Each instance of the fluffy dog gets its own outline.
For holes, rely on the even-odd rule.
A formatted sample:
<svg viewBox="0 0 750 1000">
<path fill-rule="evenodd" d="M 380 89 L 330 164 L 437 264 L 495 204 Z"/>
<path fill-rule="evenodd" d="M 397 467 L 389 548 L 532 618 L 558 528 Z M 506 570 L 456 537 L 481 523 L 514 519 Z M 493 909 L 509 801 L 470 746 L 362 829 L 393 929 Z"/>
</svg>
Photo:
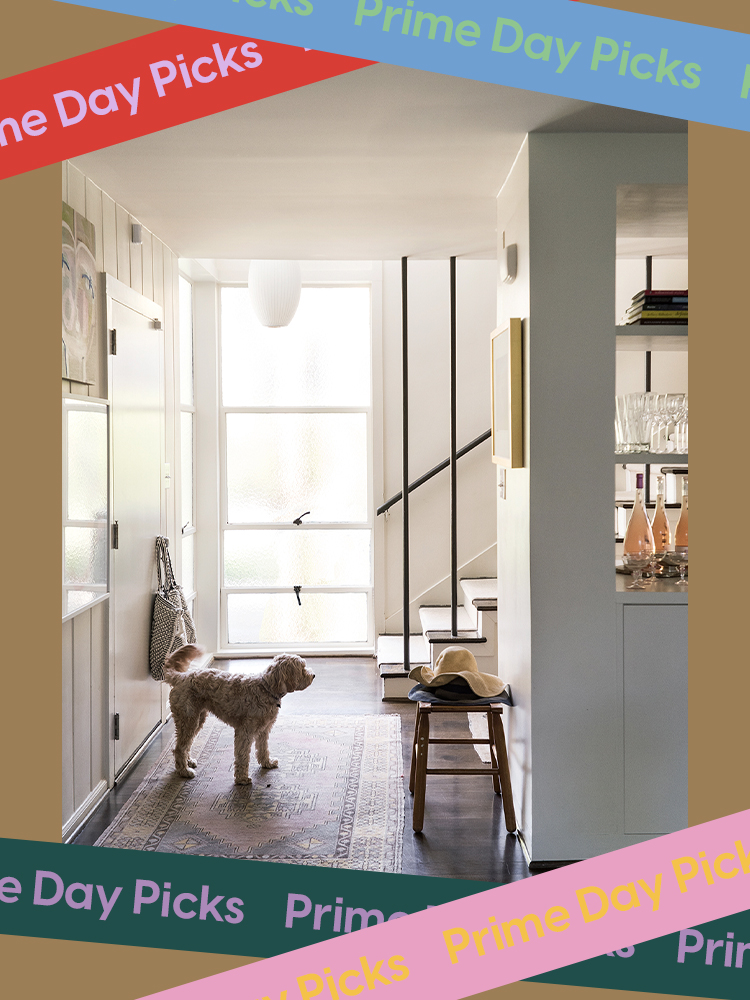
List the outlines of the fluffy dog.
<svg viewBox="0 0 750 1000">
<path fill-rule="evenodd" d="M 255 741 L 257 760 L 262 768 L 277 768 L 278 761 L 270 759 L 268 748 L 269 733 L 277 717 L 283 696 L 290 691 L 303 690 L 311 684 L 315 675 L 307 670 L 305 660 L 295 655 L 283 654 L 277 656 L 262 675 L 256 676 L 227 672 L 211 668 L 189 669 L 192 661 L 203 653 L 199 646 L 185 645 L 166 659 L 163 678 L 170 686 L 170 705 L 176 728 L 175 767 L 182 778 L 194 778 L 196 761 L 188 755 L 193 741 L 203 725 L 209 712 L 234 729 L 234 784 L 248 785 L 252 783 L 248 773 L 251 747 Z"/>
</svg>

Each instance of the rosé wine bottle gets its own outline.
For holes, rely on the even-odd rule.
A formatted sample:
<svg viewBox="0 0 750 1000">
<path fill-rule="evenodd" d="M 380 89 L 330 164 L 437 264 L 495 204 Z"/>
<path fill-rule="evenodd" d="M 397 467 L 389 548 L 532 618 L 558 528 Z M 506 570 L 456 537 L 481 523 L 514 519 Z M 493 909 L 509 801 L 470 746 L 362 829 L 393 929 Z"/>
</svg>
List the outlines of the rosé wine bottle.
<svg viewBox="0 0 750 1000">
<path fill-rule="evenodd" d="M 665 478 L 662 474 L 657 479 L 657 488 L 656 507 L 651 526 L 654 539 L 655 553 L 660 554 L 669 550 L 671 543 L 671 532 L 665 509 Z"/>
<path fill-rule="evenodd" d="M 628 557 L 640 557 L 653 554 L 655 549 L 654 536 L 646 512 L 643 501 L 643 485 L 644 477 L 643 473 L 638 473 L 636 477 L 636 494 L 634 507 L 624 536 L 623 553 L 624 559 Z"/>
</svg>

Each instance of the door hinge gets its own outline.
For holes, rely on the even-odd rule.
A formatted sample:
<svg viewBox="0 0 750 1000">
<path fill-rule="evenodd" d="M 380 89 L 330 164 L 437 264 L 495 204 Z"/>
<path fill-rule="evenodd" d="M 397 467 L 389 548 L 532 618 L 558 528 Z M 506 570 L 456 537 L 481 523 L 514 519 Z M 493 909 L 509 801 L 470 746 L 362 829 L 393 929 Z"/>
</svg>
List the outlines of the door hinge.
<svg viewBox="0 0 750 1000">
<path fill-rule="evenodd" d="M 110 329 L 110 355 L 117 355 L 117 332 L 115 328 Z"/>
<path fill-rule="evenodd" d="M 114 731 L 113 739 L 117 741 L 120 739 L 120 718 L 119 713 L 115 713 L 113 719 L 113 733 Z"/>
<path fill-rule="evenodd" d="M 111 549 L 119 549 L 119 525 L 117 521 L 113 521 L 111 528 L 112 533 L 111 538 Z"/>
</svg>

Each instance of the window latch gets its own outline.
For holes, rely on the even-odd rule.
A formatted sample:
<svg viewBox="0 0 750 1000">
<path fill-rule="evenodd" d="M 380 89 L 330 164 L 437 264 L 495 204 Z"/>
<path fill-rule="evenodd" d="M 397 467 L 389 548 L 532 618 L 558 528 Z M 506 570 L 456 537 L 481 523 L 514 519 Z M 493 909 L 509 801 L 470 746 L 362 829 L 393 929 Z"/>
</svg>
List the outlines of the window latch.
<svg viewBox="0 0 750 1000">
<path fill-rule="evenodd" d="M 294 519 L 292 523 L 296 525 L 301 525 L 302 523 L 302 518 L 310 514 L 311 512 L 312 511 L 307 511 L 300 515 L 299 516 L 298 518 Z"/>
<path fill-rule="evenodd" d="M 293 588 L 297 599 L 298 605 L 301 606 L 301 599 L 300 595 L 301 589 L 301 585 L 295 585 Z"/>
</svg>

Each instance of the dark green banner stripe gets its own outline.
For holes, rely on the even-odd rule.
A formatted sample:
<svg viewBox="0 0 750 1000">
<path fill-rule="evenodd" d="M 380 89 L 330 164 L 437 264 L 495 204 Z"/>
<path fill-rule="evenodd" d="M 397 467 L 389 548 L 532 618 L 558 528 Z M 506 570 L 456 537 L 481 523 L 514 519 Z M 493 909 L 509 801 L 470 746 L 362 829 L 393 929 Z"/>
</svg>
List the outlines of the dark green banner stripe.
<svg viewBox="0 0 750 1000">
<path fill-rule="evenodd" d="M 251 957 L 270 957 L 360 928 L 362 921 L 395 918 L 493 888 L 497 883 L 355 871 L 306 866 L 0 839 L 0 934 L 197 951 Z M 750 910 L 734 916 L 581 963 L 538 977 L 532 981 L 736 1000 L 750 997 Z"/>
</svg>

